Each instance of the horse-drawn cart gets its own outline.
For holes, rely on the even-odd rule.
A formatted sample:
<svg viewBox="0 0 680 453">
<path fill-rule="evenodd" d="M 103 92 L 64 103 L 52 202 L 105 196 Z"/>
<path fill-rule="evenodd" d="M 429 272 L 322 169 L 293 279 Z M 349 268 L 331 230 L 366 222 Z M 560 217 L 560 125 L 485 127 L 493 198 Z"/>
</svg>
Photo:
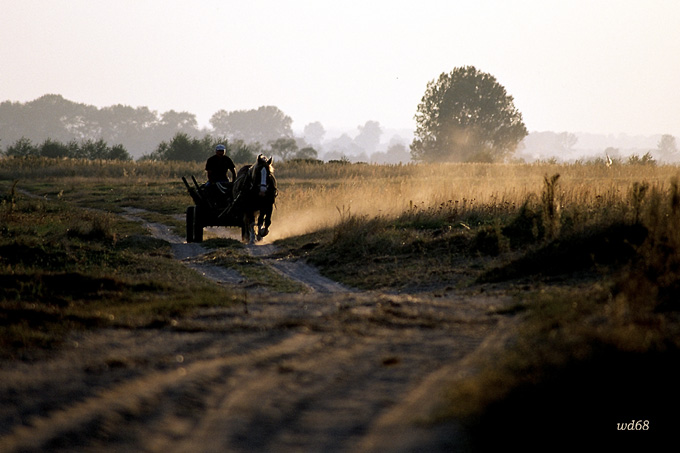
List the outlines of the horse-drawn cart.
<svg viewBox="0 0 680 453">
<path fill-rule="evenodd" d="M 192 176 L 193 186 L 188 183 L 185 177 L 181 177 L 195 205 L 187 208 L 186 219 L 187 242 L 203 242 L 203 228 L 207 226 L 228 226 L 241 227 L 243 241 L 252 244 L 260 240 L 268 234 L 271 221 L 272 212 L 278 191 L 273 173 L 272 159 L 260 154 L 254 165 L 246 165 L 240 168 L 233 183 L 229 181 L 199 185 L 194 176 Z M 258 232 L 254 233 L 256 224 Z M 257 222 L 254 218 L 257 213 Z"/>
<path fill-rule="evenodd" d="M 242 213 L 236 207 L 233 195 L 233 183 L 229 182 L 212 183 L 199 185 L 194 176 L 192 176 L 193 186 L 189 184 L 185 177 L 181 177 L 187 189 L 195 204 L 194 206 L 189 206 L 186 211 L 186 234 L 187 242 L 203 242 L 203 228 L 210 226 L 224 226 L 243 227 Z"/>
</svg>

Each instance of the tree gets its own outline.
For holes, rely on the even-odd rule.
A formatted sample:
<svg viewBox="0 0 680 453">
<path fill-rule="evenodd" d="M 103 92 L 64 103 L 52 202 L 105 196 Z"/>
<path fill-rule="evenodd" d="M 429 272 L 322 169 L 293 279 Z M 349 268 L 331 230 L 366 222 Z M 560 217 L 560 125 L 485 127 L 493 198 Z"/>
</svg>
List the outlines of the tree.
<svg viewBox="0 0 680 453">
<path fill-rule="evenodd" d="M 255 110 L 245 110 L 229 112 L 222 110 L 218 111 L 211 117 L 210 122 L 216 134 L 223 135 L 231 140 L 237 139 L 241 139 L 249 143 L 259 142 L 262 143 L 267 143 L 282 137 L 292 137 L 292 119 L 286 115 L 279 109 L 273 106 L 263 106 Z"/>
<path fill-rule="evenodd" d="M 178 112 L 174 110 L 169 110 L 161 115 L 160 121 L 157 125 L 157 133 L 164 137 L 169 137 L 175 134 L 181 133 L 189 135 L 195 135 L 198 131 L 197 127 L 198 123 L 195 114 L 187 112 Z"/>
<path fill-rule="evenodd" d="M 303 131 L 303 135 L 305 140 L 312 145 L 316 146 L 320 145 L 326 132 L 325 129 L 321 123 L 317 121 L 317 122 L 310 123 L 305 126 Z"/>
<path fill-rule="evenodd" d="M 107 143 L 100 139 L 96 141 L 90 139 L 82 143 L 80 149 L 81 154 L 86 158 L 91 159 L 108 159 L 108 148 Z"/>
<path fill-rule="evenodd" d="M 559 134 L 558 133 L 557 138 L 559 146 L 559 150 L 563 152 L 567 152 L 571 151 L 578 141 L 576 134 L 565 132 L 563 132 Z"/>
<path fill-rule="evenodd" d="M 96 118 L 101 130 L 101 138 L 110 143 L 120 143 L 134 155 L 140 156 L 157 146 L 160 141 L 169 140 L 176 131 L 161 131 L 165 128 L 161 123 L 157 113 L 146 107 L 139 107 L 135 108 L 120 104 L 102 108 L 96 113 Z M 96 135 L 89 138 L 95 138 L 100 135 Z"/>
<path fill-rule="evenodd" d="M 657 146 L 658 153 L 661 160 L 672 162 L 678 160 L 678 151 L 675 136 L 668 134 L 663 134 Z"/>
<path fill-rule="evenodd" d="M 153 159 L 172 161 L 199 162 L 204 161 L 212 154 L 214 147 L 213 141 L 208 135 L 201 140 L 189 136 L 185 133 L 179 132 L 168 142 L 162 141 L 153 153 L 149 157 Z"/>
<path fill-rule="evenodd" d="M 122 144 L 118 144 L 109 148 L 108 159 L 113 160 L 129 161 L 132 160 L 132 156 L 130 154 Z"/>
<path fill-rule="evenodd" d="M 415 137 L 411 145 L 411 155 L 415 161 L 433 161 L 438 160 L 463 162 L 476 161 L 500 161 L 511 155 L 528 132 L 523 122 L 521 114 L 514 106 L 513 97 L 508 95 L 505 89 L 492 75 L 479 71 L 473 66 L 455 68 L 451 73 L 442 73 L 438 79 L 430 81 L 415 115 L 416 123 Z"/>
<path fill-rule="evenodd" d="M 391 164 L 408 163 L 411 157 L 406 146 L 401 143 L 395 142 L 389 146 L 385 152 L 376 152 L 371 155 L 371 162 L 382 164 Z"/>
<path fill-rule="evenodd" d="M 287 160 L 295 155 L 298 151 L 298 147 L 296 142 L 294 138 L 289 138 L 283 137 L 272 141 L 269 143 L 271 150 L 272 154 L 281 157 L 282 160 Z"/>
<path fill-rule="evenodd" d="M 327 142 L 324 147 L 330 151 L 328 152 L 334 152 L 338 155 L 354 155 L 359 154 L 363 151 L 349 135 L 344 133 L 338 137 Z"/>
<path fill-rule="evenodd" d="M 18 139 L 15 143 L 7 148 L 6 153 L 7 156 L 22 157 L 37 156 L 40 154 L 39 149 L 32 144 L 31 140 L 25 137 L 21 137 L 23 138 Z"/>
<path fill-rule="evenodd" d="M 313 147 L 307 146 L 298 150 L 294 155 L 294 159 L 311 160 L 316 160 L 318 157 L 318 153 Z"/>
<path fill-rule="evenodd" d="M 41 144 L 40 149 L 40 155 L 44 157 L 59 158 L 70 157 L 69 147 L 60 142 L 51 139 L 47 139 Z"/>
<path fill-rule="evenodd" d="M 258 154 L 262 154 L 262 145 L 258 143 L 251 144 L 247 144 L 242 140 L 239 139 L 231 142 L 228 146 L 228 153 L 229 155 L 235 163 L 241 163 L 241 164 L 254 162 Z"/>
<path fill-rule="evenodd" d="M 367 121 L 364 126 L 358 126 L 359 134 L 355 137 L 354 142 L 367 153 L 374 153 L 380 142 L 380 138 L 383 132 L 378 121 Z"/>
</svg>

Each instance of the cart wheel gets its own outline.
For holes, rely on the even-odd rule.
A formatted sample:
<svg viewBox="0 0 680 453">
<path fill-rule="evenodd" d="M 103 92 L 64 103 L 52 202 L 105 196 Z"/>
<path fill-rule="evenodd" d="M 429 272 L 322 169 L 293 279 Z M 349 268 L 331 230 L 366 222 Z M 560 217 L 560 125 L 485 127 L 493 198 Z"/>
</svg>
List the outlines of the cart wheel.
<svg viewBox="0 0 680 453">
<path fill-rule="evenodd" d="M 191 206 L 187 208 L 186 215 L 186 235 L 188 243 L 195 242 L 202 242 L 203 238 L 203 226 L 200 219 L 198 206 Z"/>
<path fill-rule="evenodd" d="M 202 216 L 202 212 L 203 208 L 198 207 L 200 206 L 194 206 L 194 227 L 193 232 L 194 238 L 194 242 L 203 242 L 203 231 Z"/>
<path fill-rule="evenodd" d="M 195 207 L 191 206 L 186 209 L 186 238 L 188 243 L 194 242 L 194 228 L 193 230 Z"/>
</svg>

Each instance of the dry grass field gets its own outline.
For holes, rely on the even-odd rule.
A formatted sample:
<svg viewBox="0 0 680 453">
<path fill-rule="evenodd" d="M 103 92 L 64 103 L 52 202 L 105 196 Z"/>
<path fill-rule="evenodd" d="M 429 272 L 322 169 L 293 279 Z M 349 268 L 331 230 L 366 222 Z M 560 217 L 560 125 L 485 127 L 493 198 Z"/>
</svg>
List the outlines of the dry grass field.
<svg viewBox="0 0 680 453">
<path fill-rule="evenodd" d="M 455 164 L 390 166 L 334 163 L 292 162 L 275 164 L 280 192 L 268 241 L 275 243 L 283 256 L 305 259 L 328 277 L 358 289 L 445 299 L 454 295 L 503 294 L 514 302 L 493 312 L 520 322 L 510 339 L 473 357 L 475 374 L 462 376 L 451 387 L 446 401 L 431 421 L 462 420 L 475 444 L 491 450 L 509 439 L 522 441 L 528 430 L 554 433 L 577 418 L 576 428 L 585 432 L 605 419 L 615 436 L 618 423 L 641 420 L 658 433 L 676 423 L 679 416 L 661 413 L 662 404 L 678 404 L 676 363 L 680 346 L 680 195 L 677 167 L 648 165 L 552 164 Z M 241 296 L 221 287 L 218 294 L 203 280 L 188 274 L 172 259 L 168 245 L 145 237 L 139 226 L 118 216 L 127 207 L 142 209 L 149 220 L 171 226 L 177 234 L 184 235 L 183 212 L 191 202 L 180 177 L 194 175 L 203 180 L 202 164 L 15 159 L 0 159 L 0 278 L 3 282 L 0 322 L 0 351 L 5 360 L 39 360 L 48 351 L 58 349 L 68 332 L 112 326 L 161 326 L 197 308 L 238 303 Z M 207 245 L 224 250 L 239 244 L 207 235 Z M 562 414 L 543 416 L 555 406 L 566 408 Z M 501 437 L 485 436 L 492 429 Z"/>
</svg>

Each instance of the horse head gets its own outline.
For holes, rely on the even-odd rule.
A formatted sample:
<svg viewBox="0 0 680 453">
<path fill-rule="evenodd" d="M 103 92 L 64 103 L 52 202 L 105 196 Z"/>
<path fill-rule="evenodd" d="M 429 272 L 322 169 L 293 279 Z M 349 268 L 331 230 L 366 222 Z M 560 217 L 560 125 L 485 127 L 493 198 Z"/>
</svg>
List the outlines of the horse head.
<svg viewBox="0 0 680 453">
<path fill-rule="evenodd" d="M 251 176 L 254 186 L 259 184 L 259 196 L 264 198 L 270 188 L 271 182 L 271 176 L 273 172 L 272 161 L 273 163 L 273 157 L 268 158 L 262 154 L 259 154 L 256 163 L 250 168 Z"/>
</svg>

